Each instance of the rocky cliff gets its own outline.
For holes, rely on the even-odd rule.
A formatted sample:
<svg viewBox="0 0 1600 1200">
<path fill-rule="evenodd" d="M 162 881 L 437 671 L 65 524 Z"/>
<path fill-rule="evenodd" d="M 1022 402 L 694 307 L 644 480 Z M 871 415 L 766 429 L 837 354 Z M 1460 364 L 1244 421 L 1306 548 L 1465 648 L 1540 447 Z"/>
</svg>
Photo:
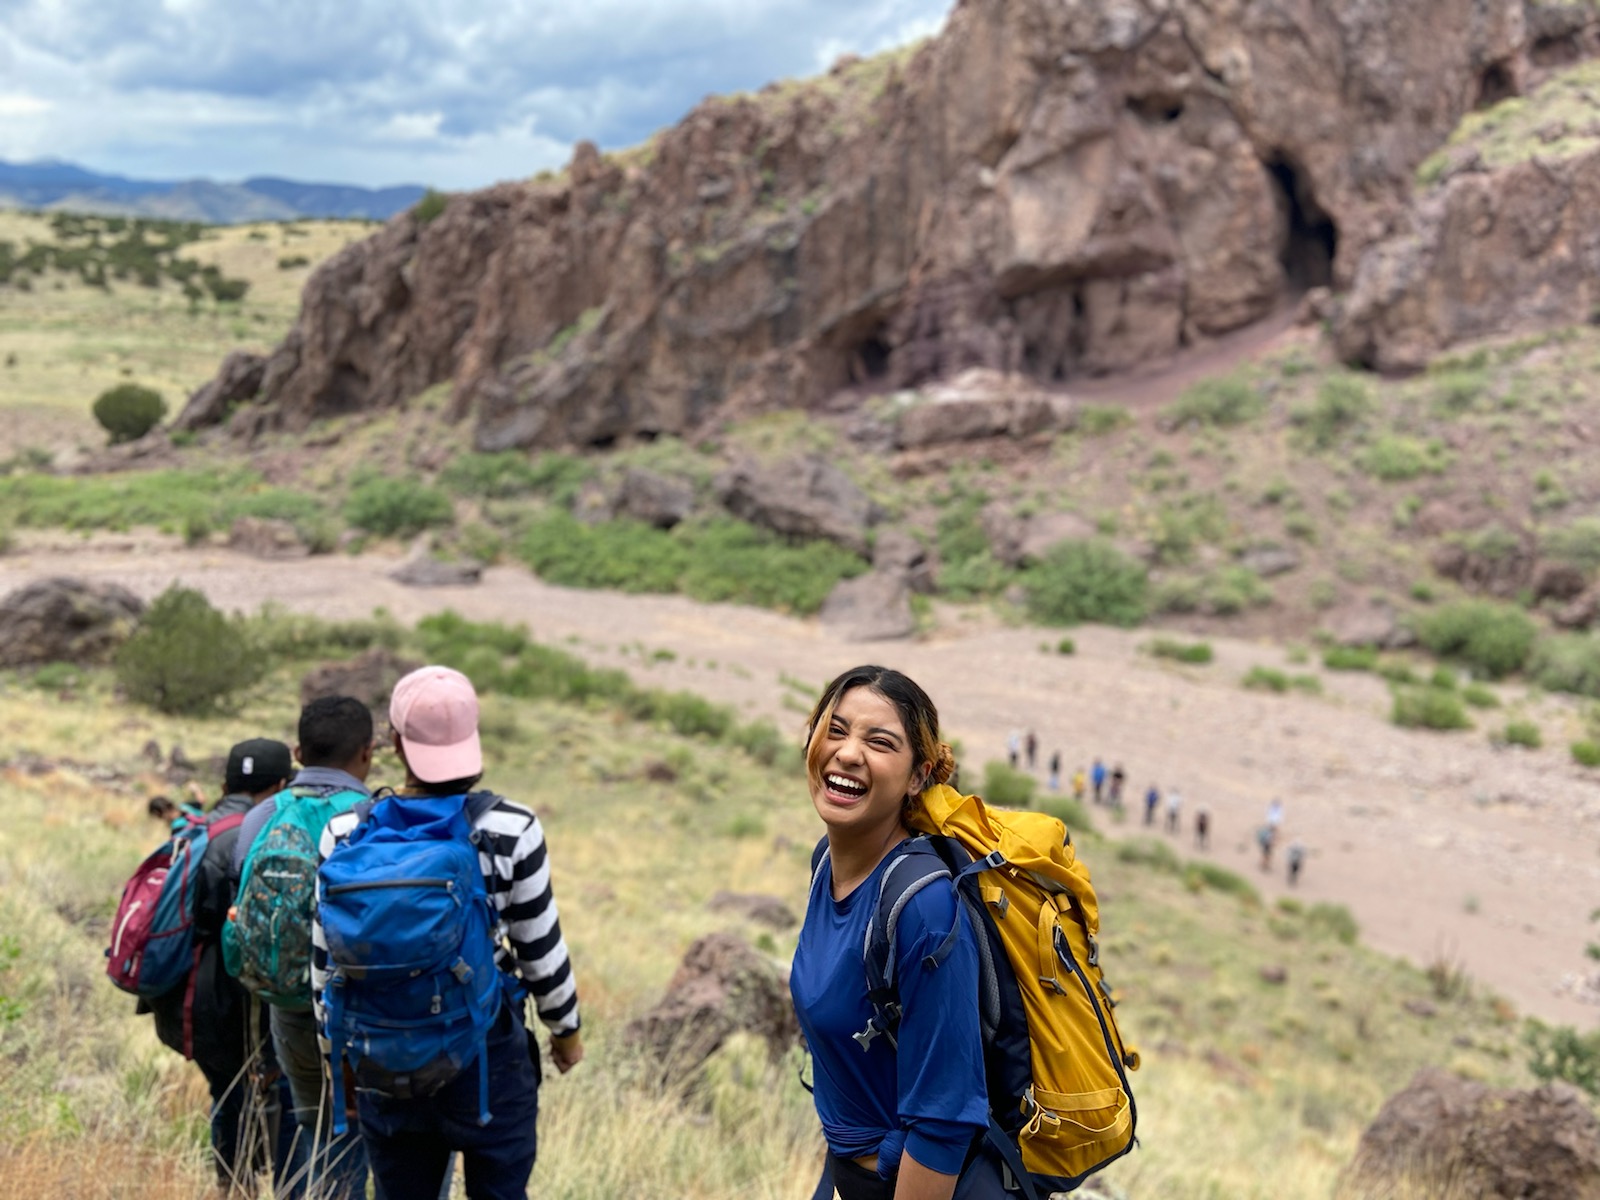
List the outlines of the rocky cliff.
<svg viewBox="0 0 1600 1200">
<path fill-rule="evenodd" d="M 474 419 L 478 447 L 605 446 L 619 438 L 691 431 L 712 412 L 819 404 L 849 385 L 908 386 L 975 366 L 1021 371 L 1048 382 L 1119 371 L 1259 319 L 1306 286 L 1367 289 L 1345 317 L 1350 356 L 1379 364 L 1412 362 L 1379 346 L 1406 339 L 1384 328 L 1384 314 L 1416 300 L 1391 277 L 1362 281 L 1363 264 L 1391 238 L 1422 238 L 1411 204 L 1416 171 L 1472 110 L 1529 89 L 1564 55 L 1590 52 L 1599 15 L 1593 4 L 1485 0 L 961 0 L 939 38 L 897 55 L 841 63 L 825 78 L 707 102 L 641 148 L 608 157 L 583 144 L 561 177 L 455 196 L 431 221 L 412 212 L 330 261 L 308 282 L 298 323 L 266 363 L 256 400 L 231 419 L 242 435 L 360 409 L 400 405 L 427 387 L 449 382 L 451 417 Z M 193 428 L 225 411 L 216 383 L 178 423 Z"/>
</svg>

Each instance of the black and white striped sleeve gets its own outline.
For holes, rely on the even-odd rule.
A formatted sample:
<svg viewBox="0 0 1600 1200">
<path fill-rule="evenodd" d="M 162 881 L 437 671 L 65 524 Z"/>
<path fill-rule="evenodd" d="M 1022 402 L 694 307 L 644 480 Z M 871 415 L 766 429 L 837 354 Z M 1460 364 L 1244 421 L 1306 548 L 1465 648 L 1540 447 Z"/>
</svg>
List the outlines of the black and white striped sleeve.
<svg viewBox="0 0 1600 1200">
<path fill-rule="evenodd" d="M 538 817 L 522 806 L 503 799 L 477 820 L 478 829 L 489 836 L 480 839 L 480 854 L 494 902 L 504 920 L 515 971 L 528 986 L 540 1018 L 555 1037 L 577 1032 L 580 1022 L 576 982 L 560 926 L 557 906 L 552 887 L 547 844 Z"/>
</svg>

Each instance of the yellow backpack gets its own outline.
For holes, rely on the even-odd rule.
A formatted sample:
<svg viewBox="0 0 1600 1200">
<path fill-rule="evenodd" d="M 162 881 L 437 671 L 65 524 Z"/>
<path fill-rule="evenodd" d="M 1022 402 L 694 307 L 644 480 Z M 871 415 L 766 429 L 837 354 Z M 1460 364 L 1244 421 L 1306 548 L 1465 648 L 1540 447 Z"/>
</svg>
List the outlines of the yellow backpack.
<svg viewBox="0 0 1600 1200">
<path fill-rule="evenodd" d="M 1029 1198 L 1070 1189 L 1134 1146 L 1136 1109 L 1127 1073 L 1138 1068 L 1140 1056 L 1123 1042 L 1114 1017 L 1115 1000 L 1100 967 L 1098 905 L 1088 870 L 1078 859 L 1063 822 L 1040 813 L 991 810 L 980 799 L 941 785 L 927 789 L 914 806 L 907 823 L 920 835 L 903 844 L 889 870 L 869 929 L 865 957 L 874 1021 L 856 1037 L 865 1046 L 880 1033 L 892 1040 L 900 1018 L 891 959 L 896 919 L 913 893 L 939 880 L 952 879 L 978 936 L 981 1017 L 991 1113 L 989 1139 Z M 954 931 L 934 960 L 947 953 Z"/>
</svg>

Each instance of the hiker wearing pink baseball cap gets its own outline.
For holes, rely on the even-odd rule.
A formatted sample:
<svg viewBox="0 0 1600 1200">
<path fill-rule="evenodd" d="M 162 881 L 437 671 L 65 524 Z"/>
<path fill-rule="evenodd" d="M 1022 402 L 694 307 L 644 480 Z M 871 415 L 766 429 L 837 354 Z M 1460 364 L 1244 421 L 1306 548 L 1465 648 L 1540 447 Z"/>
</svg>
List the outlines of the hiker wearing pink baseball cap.
<svg viewBox="0 0 1600 1200">
<path fill-rule="evenodd" d="M 312 974 L 324 1028 L 355 1064 L 359 1124 L 379 1193 L 386 1200 L 436 1200 L 453 1152 L 461 1152 L 468 1200 L 523 1198 L 535 1160 L 540 1053 L 537 1040 L 526 1027 L 524 994 L 530 995 L 551 1039 L 551 1062 L 563 1074 L 583 1058 L 576 984 L 560 928 L 542 826 L 532 810 L 478 786 L 484 772 L 477 695 L 467 675 L 433 664 L 405 675 L 393 689 L 389 712 L 394 749 L 405 769 L 406 783 L 401 792 L 329 822 L 322 839 L 323 881 L 347 880 L 321 894 Z M 416 865 L 396 871 L 395 879 L 371 876 L 352 864 L 400 859 L 417 864 L 438 845 L 461 847 L 469 827 L 478 872 L 498 927 L 476 935 L 491 938 L 493 961 L 506 984 L 501 1002 L 467 984 L 489 1027 L 478 1050 L 423 1065 L 385 1063 L 361 1029 L 364 975 L 375 977 L 395 964 L 358 961 L 367 943 L 340 925 L 381 904 L 392 905 L 405 888 L 439 881 Z M 433 984 L 432 1012 L 453 1003 L 449 976 L 481 980 L 488 966 L 472 972 L 473 948 L 463 941 L 462 957 Z M 374 899 L 341 908 L 342 897 L 364 890 Z M 476 878 L 469 864 L 464 877 L 476 892 Z"/>
</svg>

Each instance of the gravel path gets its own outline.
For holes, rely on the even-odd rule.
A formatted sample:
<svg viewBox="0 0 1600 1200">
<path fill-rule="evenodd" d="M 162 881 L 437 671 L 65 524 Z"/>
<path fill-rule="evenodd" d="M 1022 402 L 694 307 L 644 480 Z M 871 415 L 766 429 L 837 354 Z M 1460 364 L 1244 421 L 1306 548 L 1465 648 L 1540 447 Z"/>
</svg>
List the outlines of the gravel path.
<svg viewBox="0 0 1600 1200">
<path fill-rule="evenodd" d="M 1356 915 L 1367 943 L 1423 964 L 1448 958 L 1530 1014 L 1591 1027 L 1599 1010 L 1581 992 L 1592 967 L 1583 950 L 1594 933 L 1587 916 L 1600 900 L 1600 777 L 1571 765 L 1559 737 L 1543 752 L 1497 749 L 1483 736 L 1404 732 L 1386 722 L 1387 691 L 1372 677 L 1323 674 L 1324 696 L 1268 695 L 1242 690 L 1236 680 L 1251 664 L 1286 665 L 1278 647 L 1213 639 L 1218 661 L 1204 668 L 1176 668 L 1136 653 L 1148 634 L 1089 628 L 1073 631 L 1078 653 L 1068 658 L 1040 650 L 1059 633 L 1002 626 L 989 616 L 942 610 L 938 633 L 924 643 L 841 643 L 810 622 L 752 609 L 668 597 L 582 592 L 545 585 L 518 567 L 493 568 L 475 588 L 407 589 L 385 577 L 396 561 L 370 555 L 268 563 L 220 549 L 190 549 L 155 535 L 22 535 L 17 551 L 0 560 L 0 591 L 56 573 L 116 581 L 149 598 L 176 580 L 200 589 L 221 607 L 252 610 L 267 600 L 328 617 L 363 616 L 382 605 L 405 623 L 449 607 L 473 619 L 526 623 L 535 635 L 658 686 L 685 687 L 799 731 L 801 692 L 784 679 L 818 686 L 830 674 L 861 661 L 881 661 L 908 671 L 935 697 L 975 779 L 982 761 L 1002 757 L 1010 730 L 1037 729 L 1041 764 L 1059 747 L 1068 773 L 1096 756 L 1127 766 L 1131 799 L 1153 781 L 1182 791 L 1187 818 L 1201 802 L 1213 812 L 1211 860 L 1252 877 L 1271 898 L 1289 891 L 1280 872 L 1258 873 L 1252 835 L 1274 795 L 1286 802 L 1285 838 L 1301 838 L 1312 852 L 1297 892 L 1306 901 L 1342 902 Z"/>
</svg>

